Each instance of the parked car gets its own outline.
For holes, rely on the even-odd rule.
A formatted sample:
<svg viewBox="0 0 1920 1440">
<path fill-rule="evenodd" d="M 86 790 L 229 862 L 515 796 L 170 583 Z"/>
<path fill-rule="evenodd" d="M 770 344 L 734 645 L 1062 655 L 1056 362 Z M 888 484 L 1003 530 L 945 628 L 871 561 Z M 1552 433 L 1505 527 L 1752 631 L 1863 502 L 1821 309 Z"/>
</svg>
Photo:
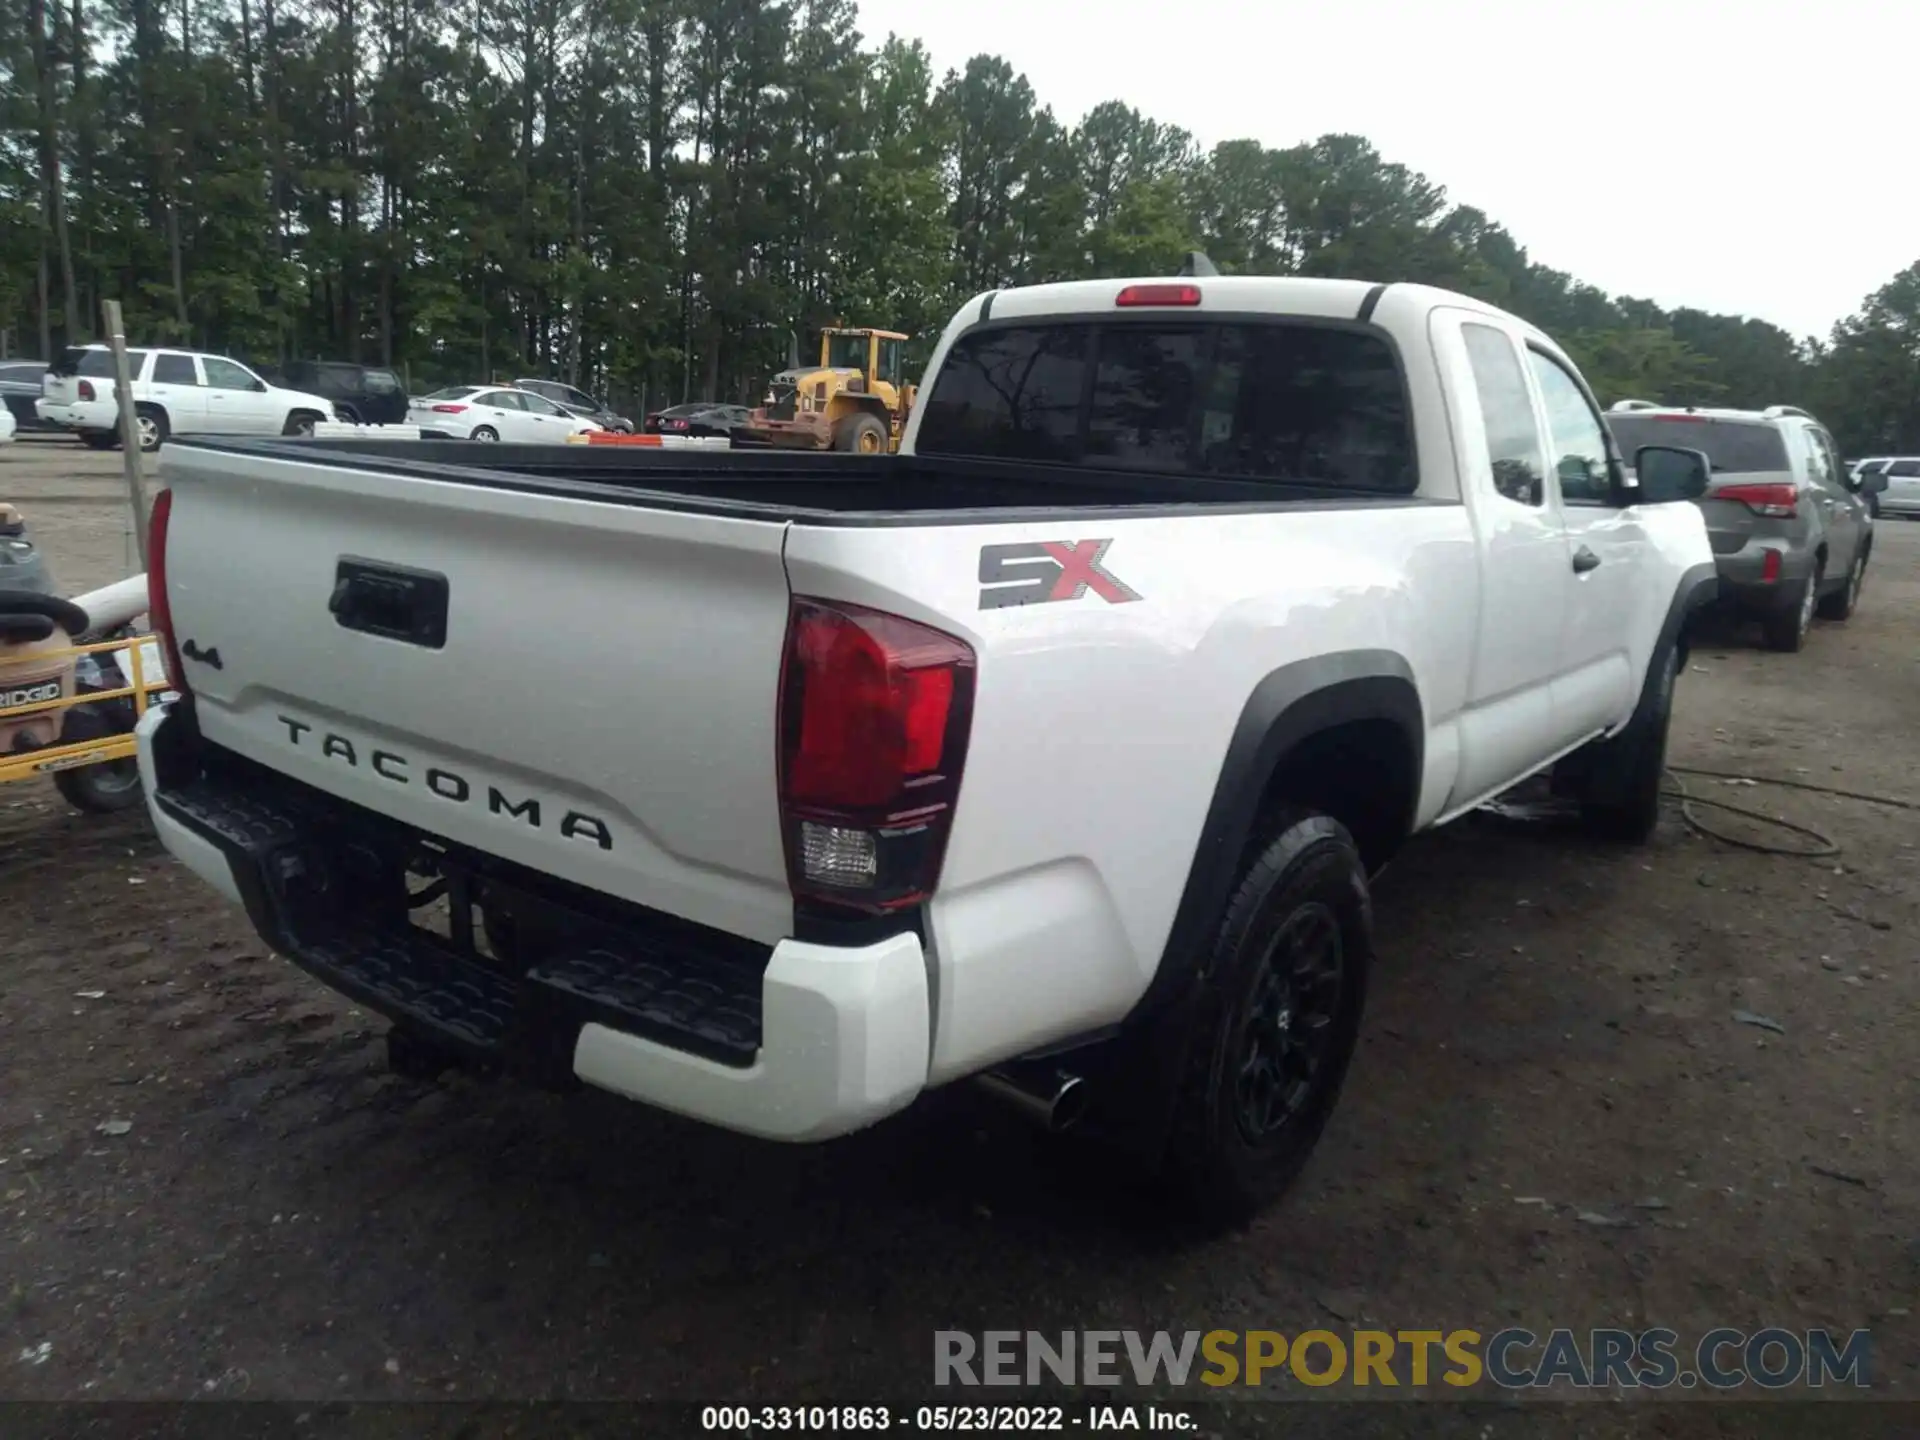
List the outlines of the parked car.
<svg viewBox="0 0 1920 1440">
<path fill-rule="evenodd" d="M 709 402 L 691 402 L 652 413 L 645 417 L 644 428 L 646 433 L 669 434 L 696 437 L 729 437 L 735 429 L 748 424 L 752 413 L 749 407 Z"/>
<path fill-rule="evenodd" d="M 1871 497 L 1877 515 L 1883 513 L 1904 518 L 1920 518 L 1920 457 L 1913 456 L 1869 457 L 1854 468 L 1860 492 Z"/>
<path fill-rule="evenodd" d="M 280 376 L 288 386 L 325 397 L 332 402 L 338 418 L 346 423 L 380 425 L 405 422 L 409 399 L 400 377 L 391 369 L 346 362 L 292 361 L 280 369 Z"/>
<path fill-rule="evenodd" d="M 1695 448 L 1643 447 L 1629 477 L 1574 363 L 1532 325 L 1464 296 L 1413 285 L 1210 275 L 1199 280 L 1083 281 L 976 295 L 947 327 L 897 456 L 601 449 L 559 464 L 497 447 L 440 470 L 355 452 L 298 466 L 227 444 L 218 465 L 169 464 L 151 532 L 152 613 L 182 695 L 140 727 L 151 817 L 169 851 L 246 911 L 271 949 L 391 1020 L 391 1063 L 416 1075 L 470 1061 L 570 1087 L 581 1082 L 752 1135 L 809 1142 L 863 1127 L 940 1085 L 977 1075 L 1032 1114 L 1125 1144 L 1217 1218 L 1246 1216 L 1290 1182 L 1330 1117 L 1357 1037 L 1373 948 L 1369 878 L 1407 839 L 1550 767 L 1600 836 L 1644 841 L 1658 818 L 1669 717 L 1695 611 L 1717 584 L 1701 511 L 1708 461 Z M 450 931 L 410 923 L 409 877 L 458 898 Z"/>
<path fill-rule="evenodd" d="M 601 428 L 617 433 L 631 433 L 633 429 L 631 420 L 616 413 L 604 399 L 597 399 L 572 386 L 553 381 L 527 378 L 513 381 L 515 387 L 540 395 L 573 415 L 592 421 Z"/>
<path fill-rule="evenodd" d="M 410 401 L 406 421 L 419 426 L 424 437 L 461 438 L 487 442 L 565 443 L 570 436 L 604 428 L 573 414 L 540 395 L 513 387 L 453 386 Z"/>
<path fill-rule="evenodd" d="M 198 434 L 277 435 L 311 434 L 316 423 L 335 418 L 332 403 L 322 396 L 272 385 L 249 368 L 225 356 L 168 349 L 128 349 L 126 356 L 133 392 L 140 449 L 157 451 L 170 436 Z M 103 344 L 69 348 L 46 372 L 38 412 L 45 420 L 75 432 L 93 448 L 111 448 L 119 442 L 117 392 L 111 353 Z"/>
<path fill-rule="evenodd" d="M 16 423 L 12 409 L 5 407 L 0 407 L 0 444 L 12 444 L 16 437 Z"/>
<path fill-rule="evenodd" d="M 1833 438 L 1814 416 L 1797 407 L 1775 406 L 1762 411 L 1649 406 L 1646 402 L 1624 401 L 1611 408 L 1606 420 L 1624 451 L 1645 445 L 1679 446 L 1704 452 L 1712 464 L 1711 490 L 1698 502 L 1706 518 L 1725 603 L 1739 613 L 1760 620 L 1769 647 L 1787 652 L 1800 650 L 1815 614 L 1843 622 L 1857 605 L 1873 543 L 1872 516 L 1860 494 L 1860 478 L 1842 471 Z"/>
<path fill-rule="evenodd" d="M 17 432 L 50 431 L 56 428 L 38 415 L 37 404 L 43 393 L 43 377 L 48 367 L 46 362 L 30 360 L 0 360 L 0 402 L 11 415 Z"/>
</svg>

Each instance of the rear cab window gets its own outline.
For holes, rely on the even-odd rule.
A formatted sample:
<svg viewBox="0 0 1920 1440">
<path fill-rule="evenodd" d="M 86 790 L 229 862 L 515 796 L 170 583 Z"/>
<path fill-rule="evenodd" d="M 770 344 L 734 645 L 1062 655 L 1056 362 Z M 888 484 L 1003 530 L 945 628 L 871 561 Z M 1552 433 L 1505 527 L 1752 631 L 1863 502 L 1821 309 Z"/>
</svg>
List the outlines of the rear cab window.
<svg viewBox="0 0 1920 1440">
<path fill-rule="evenodd" d="M 1609 414 L 1606 418 L 1627 464 L 1631 466 L 1640 447 L 1654 445 L 1701 451 L 1707 455 L 1713 474 L 1791 473 L 1792 467 L 1780 429 L 1770 423 L 1693 415 Z"/>
<path fill-rule="evenodd" d="M 1372 331 L 1282 317 L 1267 322 L 1156 318 L 1145 321 L 1110 320 L 1007 325 L 964 334 L 950 349 L 925 403 L 916 442 L 917 452 L 1267 482 L 1390 494 L 1413 493 L 1418 481 L 1405 383 L 1396 356 L 1384 338 Z"/>
<path fill-rule="evenodd" d="M 111 352 L 105 348 L 73 347 L 65 351 L 57 362 L 47 372 L 57 377 L 113 378 L 115 371 Z M 135 378 L 139 377 L 147 359 L 148 351 L 130 349 L 126 353 L 129 374 Z"/>
</svg>

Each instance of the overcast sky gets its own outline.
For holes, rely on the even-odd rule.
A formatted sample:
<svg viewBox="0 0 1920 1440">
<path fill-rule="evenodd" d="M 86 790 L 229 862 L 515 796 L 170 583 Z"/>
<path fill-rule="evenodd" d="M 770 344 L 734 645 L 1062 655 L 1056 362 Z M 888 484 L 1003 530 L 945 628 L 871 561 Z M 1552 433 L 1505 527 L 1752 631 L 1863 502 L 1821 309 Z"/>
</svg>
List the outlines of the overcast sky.
<svg viewBox="0 0 1920 1440">
<path fill-rule="evenodd" d="M 1264 5 L 1097 0 L 859 0 L 862 32 L 876 45 L 890 30 L 925 42 L 940 74 L 983 50 L 1003 56 L 1067 124 L 1110 97 L 1192 131 L 1203 146 L 1243 136 L 1280 148 L 1330 132 L 1354 132 L 1508 228 L 1532 258 L 1616 294 L 1769 320 L 1798 336 L 1819 336 L 1920 255 L 1920 12 L 1913 0 L 1827 0 L 1805 7 L 1774 0 L 1728 7 L 1715 0 L 1452 0 L 1274 0 Z"/>
</svg>

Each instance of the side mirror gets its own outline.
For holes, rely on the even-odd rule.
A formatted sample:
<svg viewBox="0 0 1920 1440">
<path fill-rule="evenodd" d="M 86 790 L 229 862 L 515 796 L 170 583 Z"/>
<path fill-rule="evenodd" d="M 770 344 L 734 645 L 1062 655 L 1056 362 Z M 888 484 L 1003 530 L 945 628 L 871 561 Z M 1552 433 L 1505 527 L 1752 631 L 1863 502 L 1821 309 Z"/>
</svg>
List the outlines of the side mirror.
<svg viewBox="0 0 1920 1440">
<path fill-rule="evenodd" d="M 255 379 L 248 388 L 255 393 L 266 393 L 269 389 L 268 385 L 264 380 Z"/>
<path fill-rule="evenodd" d="M 1636 453 L 1634 466 L 1638 483 L 1637 503 L 1650 504 L 1695 500 L 1706 494 L 1710 483 L 1711 463 L 1704 452 L 1667 446 L 1643 446 Z"/>
</svg>

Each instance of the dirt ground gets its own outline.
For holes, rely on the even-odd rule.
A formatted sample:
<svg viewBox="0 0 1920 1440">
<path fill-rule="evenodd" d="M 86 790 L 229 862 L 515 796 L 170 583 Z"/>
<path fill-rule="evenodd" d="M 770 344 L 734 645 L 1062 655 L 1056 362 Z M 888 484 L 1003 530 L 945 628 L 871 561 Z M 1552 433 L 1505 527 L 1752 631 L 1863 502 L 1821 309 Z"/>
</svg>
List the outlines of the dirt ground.
<svg viewBox="0 0 1920 1440">
<path fill-rule="evenodd" d="M 1824 861 L 1752 853 L 1692 833 L 1674 809 L 1647 851 L 1603 849 L 1556 828 L 1477 817 L 1417 841 L 1376 887 L 1381 963 L 1345 1100 L 1294 1195 L 1251 1231 L 1210 1241 L 1170 1235 L 1108 1171 L 965 1090 L 942 1094 L 876 1129 L 820 1148 L 773 1148 L 593 1095 L 563 1098 L 459 1079 L 423 1086 L 384 1072 L 380 1022 L 268 954 L 242 919 L 163 855 L 142 818 L 86 819 L 37 782 L 0 793 L 0 1398 L 867 1400 L 926 1392 L 935 1328 L 1469 1328 L 1823 1326 L 1874 1332 L 1876 1394 L 1897 1399 L 1920 1393 L 1916 1001 L 1920 999 L 1920 815 L 1851 800 L 1693 778 L 1695 792 L 1757 806 L 1829 832 L 1844 852 Z M 1672 761 L 1920 799 L 1920 524 L 1882 523 L 1860 613 L 1847 625 L 1820 624 L 1800 656 L 1769 654 L 1742 632 L 1716 634 L 1681 680 Z M 17 503 L 70 591 L 129 570 L 119 458 L 31 440 L 0 452 L 0 497 Z"/>
</svg>

